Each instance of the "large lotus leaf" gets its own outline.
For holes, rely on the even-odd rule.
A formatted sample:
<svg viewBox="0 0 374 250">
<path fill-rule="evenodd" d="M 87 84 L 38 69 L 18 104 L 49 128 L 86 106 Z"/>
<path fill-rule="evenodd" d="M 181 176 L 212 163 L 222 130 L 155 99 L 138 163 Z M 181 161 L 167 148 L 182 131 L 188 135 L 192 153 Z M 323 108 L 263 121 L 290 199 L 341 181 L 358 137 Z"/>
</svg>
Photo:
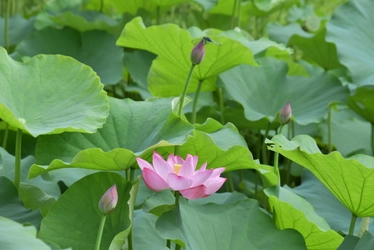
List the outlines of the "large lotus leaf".
<svg viewBox="0 0 374 250">
<path fill-rule="evenodd" d="M 311 171 L 351 212 L 354 215 L 360 217 L 367 217 L 374 216 L 374 201 L 372 198 L 374 195 L 374 158 L 366 155 L 357 155 L 353 158 L 346 159 L 342 157 L 340 153 L 336 151 L 326 155 L 322 154 L 319 150 L 314 139 L 306 135 L 297 136 L 290 141 L 286 139 L 283 135 L 277 135 L 268 143 L 275 143 L 270 148 Z"/>
<path fill-rule="evenodd" d="M 54 169 L 69 167 L 85 168 L 99 170 L 124 170 L 136 164 L 136 155 L 149 155 L 151 151 L 158 147 L 163 146 L 179 145 L 185 142 L 189 133 L 193 130 L 193 126 L 181 119 L 172 112 L 171 105 L 171 99 L 154 99 L 143 102 L 136 102 L 129 99 L 121 100 L 110 97 L 110 114 L 105 125 L 94 134 L 89 135 L 78 133 L 66 133 L 58 135 L 43 136 L 38 139 L 36 151 L 37 164 L 45 165 L 50 163 L 50 166 L 33 165 L 30 170 L 29 176 L 32 177 Z"/>
<path fill-rule="evenodd" d="M 350 211 L 320 182 L 311 172 L 305 169 L 302 174 L 301 179 L 302 177 L 301 185 L 298 186 L 292 189 L 292 193 L 293 192 L 302 197 L 312 205 L 316 213 L 324 218 L 331 228 L 336 231 L 340 231 L 347 235 L 349 231 L 349 228 L 352 216 Z M 361 218 L 357 218 L 354 234 L 357 235 L 360 226 Z M 372 222 L 369 227 L 369 231 L 374 232 L 374 225 Z"/>
<path fill-rule="evenodd" d="M 342 86 L 339 80 L 335 77 L 327 73 L 316 73 L 311 78 L 307 78 L 299 76 L 287 76 L 288 67 L 286 63 L 270 58 L 265 57 L 258 60 L 260 67 L 256 67 L 245 65 L 241 65 L 234 68 L 221 74 L 222 85 L 226 90 L 229 99 L 234 100 L 242 104 L 244 108 L 245 117 L 249 120 L 255 122 L 254 127 L 266 129 L 263 125 L 276 121 L 277 115 L 282 108 L 287 102 L 291 103 L 293 115 L 296 122 L 303 125 L 320 122 L 326 114 L 330 103 L 338 101 L 344 101 L 348 93 L 347 88 Z"/>
<path fill-rule="evenodd" d="M 56 24 L 60 26 L 65 26 L 73 28 L 81 32 L 89 31 L 94 30 L 101 30 L 106 31 L 112 34 L 118 33 L 118 25 L 119 25 L 117 21 L 102 13 L 97 12 L 93 11 L 84 11 L 71 10 L 63 12 L 52 14 L 53 15 L 45 14 L 41 15 L 43 16 L 38 17 L 38 21 L 36 23 L 38 30 L 52 25 L 54 26 L 51 20 Z"/>
<path fill-rule="evenodd" d="M 132 0 L 128 0 L 125 2 L 121 0 L 113 0 L 109 1 L 105 1 L 103 8 L 104 12 L 107 11 L 111 11 L 116 10 L 119 14 L 125 13 L 129 13 L 135 16 L 140 9 L 145 10 L 152 12 L 156 11 L 157 7 L 167 6 L 171 6 L 180 3 L 185 2 L 189 2 L 192 0 L 162 0 L 146 1 Z M 95 10 L 99 10 L 101 6 L 101 0 L 92 0 L 83 6 L 88 9 Z"/>
<path fill-rule="evenodd" d="M 247 199 L 239 201 L 233 204 L 223 204 L 225 205 L 211 203 L 203 205 L 191 205 L 181 198 L 180 205 L 178 208 L 163 214 L 156 222 L 156 228 L 160 233 L 162 237 L 181 243 L 182 246 L 189 250 L 210 249 L 285 249 L 306 249 L 304 241 L 300 234 L 293 230 L 280 230 L 275 227 L 270 217 L 259 210 L 257 201 Z M 231 240 L 226 240 L 229 235 Z"/>
<path fill-rule="evenodd" d="M 335 250 L 343 242 L 343 237 L 329 227 L 329 226 L 323 218 L 316 214 L 311 204 L 291 191 L 280 187 L 277 195 L 273 194 L 270 190 L 265 190 L 265 192 L 269 198 L 270 207 L 274 215 L 275 222 L 279 229 L 285 229 L 290 228 L 299 231 L 304 237 L 308 249 L 330 250 Z"/>
<path fill-rule="evenodd" d="M 159 96 L 173 96 L 181 94 L 189 71 L 191 67 L 190 54 L 194 45 L 191 41 L 193 40 L 188 32 L 173 24 L 167 24 L 145 28 L 141 18 L 137 17 L 126 25 L 121 35 L 117 41 L 117 45 L 137 49 L 144 49 L 159 56 L 153 62 L 148 77 L 148 84 L 150 92 L 154 95 Z M 205 80 L 201 90 L 201 92 L 215 90 L 215 84 L 214 77 L 220 73 L 239 64 L 250 64 L 255 65 L 251 51 L 239 42 L 224 37 L 220 37 L 216 39 L 223 46 L 219 46 L 211 43 L 206 45 L 205 57 L 201 64 L 197 65 L 194 70 L 188 92 L 195 92 L 199 81 Z"/>
<path fill-rule="evenodd" d="M 40 240 L 41 239 L 36 238 L 37 232 L 36 228 L 32 226 L 24 226 L 18 223 L 4 217 L 0 217 L 0 233 L 2 236 L 0 239 L 0 249 L 3 250 L 19 249 L 38 250 L 50 250 L 51 248 L 47 244 Z"/>
<path fill-rule="evenodd" d="M 0 176 L 0 216 L 8 218 L 23 224 L 24 223 L 29 223 L 33 225 L 38 228 L 39 228 L 42 217 L 40 210 L 33 210 L 29 208 L 25 208 L 24 203 L 20 200 L 17 189 L 13 183 L 7 178 L 3 176 Z"/>
<path fill-rule="evenodd" d="M 286 44 L 289 46 L 295 45 L 303 51 L 303 58 L 306 60 L 312 61 L 316 63 L 322 67 L 326 69 L 331 69 L 336 68 L 341 66 L 338 60 L 336 47 L 334 43 L 326 42 L 325 38 L 326 34 L 326 29 L 324 28 L 319 31 L 315 34 L 308 33 L 303 30 L 300 25 L 296 24 L 290 24 L 286 26 L 282 26 L 277 23 L 273 24 L 269 24 L 267 27 L 269 34 L 269 36 L 272 40 Z"/>
<path fill-rule="evenodd" d="M 9 45 L 11 46 L 15 45 L 24 39 L 34 31 L 34 24 L 35 18 L 33 17 L 29 19 L 25 19 L 20 15 L 16 15 L 9 18 L 9 24 L 8 28 L 9 34 Z M 2 34 L 0 37 L 0 46 L 5 46 L 5 37 L 4 35 L 5 19 L 0 17 L 0 34 Z"/>
<path fill-rule="evenodd" d="M 255 169 L 260 173 L 263 181 L 266 185 L 275 185 L 278 179 L 274 173 L 273 167 L 258 164 L 253 158 L 252 154 L 248 149 L 245 142 L 236 129 L 231 123 L 224 126 L 213 120 L 208 120 L 207 123 L 202 125 L 201 127 L 197 127 L 192 136 L 189 136 L 187 142 L 177 148 L 177 153 L 183 157 L 184 157 L 188 154 L 196 155 L 199 157 L 198 162 L 199 166 L 206 162 L 208 163 L 208 168 L 214 168 L 225 167 L 227 172 L 240 169 Z"/>
<path fill-rule="evenodd" d="M 372 151 L 371 148 L 371 124 L 363 119 L 346 106 L 337 106 L 337 108 L 332 108 L 331 113 L 331 120 L 332 124 L 331 128 L 332 138 L 332 144 L 342 155 L 346 157 L 355 153 L 361 153 L 370 155 Z M 327 121 L 320 124 L 320 131 L 322 134 L 323 143 L 328 144 L 328 126 Z"/>
<path fill-rule="evenodd" d="M 340 62 L 348 68 L 351 73 L 353 82 L 358 85 L 374 84 L 374 68 L 371 66 L 374 59 L 374 33 L 369 31 L 373 28 L 374 18 L 372 14 L 374 11 L 374 6 L 372 0 L 352 0 L 340 6 L 334 13 L 327 25 L 327 34 L 326 39 L 330 42 L 335 43 L 337 48 Z"/>
<path fill-rule="evenodd" d="M 102 126 L 105 121 L 108 114 L 108 102 L 107 97 L 99 78 L 91 68 L 69 57 L 58 55 L 39 55 L 34 57 L 25 63 L 16 62 L 8 56 L 5 49 L 0 48 L 0 86 L 1 90 L 0 97 L 0 117 L 11 125 L 29 133 L 33 136 L 36 137 L 42 134 L 53 134 L 65 132 L 75 132 L 92 133 Z"/>
<path fill-rule="evenodd" d="M 21 56 L 27 56 L 32 57 L 38 54 L 60 54 L 70 56 L 89 66 L 97 73 L 100 78 L 102 83 L 107 84 L 115 84 L 122 79 L 124 67 L 122 60 L 123 56 L 123 50 L 115 45 L 116 38 L 103 31 L 97 31 L 99 30 L 84 32 L 83 33 L 69 28 L 60 29 L 50 28 L 46 28 L 33 34 L 16 47 L 16 51 L 20 53 Z"/>
<path fill-rule="evenodd" d="M 98 204 L 101 197 L 112 185 L 116 184 L 118 195 L 118 202 L 113 212 L 107 216 L 103 233 L 100 249 L 109 249 L 109 246 L 116 235 L 128 229 L 131 223 L 130 216 L 130 210 L 128 202 L 130 198 L 130 192 L 132 185 L 117 173 L 101 172 L 87 176 L 75 183 L 68 189 L 61 196 L 48 212 L 47 216 L 43 219 L 38 237 L 44 241 L 53 242 L 63 248 L 70 247 L 74 249 L 94 249 L 95 243 L 102 214 L 99 209 Z"/>
<path fill-rule="evenodd" d="M 362 117 L 374 125 L 374 84 L 370 85 L 362 86 L 356 89 L 354 94 L 353 95 L 349 97 L 348 102 L 349 107 Z"/>
</svg>

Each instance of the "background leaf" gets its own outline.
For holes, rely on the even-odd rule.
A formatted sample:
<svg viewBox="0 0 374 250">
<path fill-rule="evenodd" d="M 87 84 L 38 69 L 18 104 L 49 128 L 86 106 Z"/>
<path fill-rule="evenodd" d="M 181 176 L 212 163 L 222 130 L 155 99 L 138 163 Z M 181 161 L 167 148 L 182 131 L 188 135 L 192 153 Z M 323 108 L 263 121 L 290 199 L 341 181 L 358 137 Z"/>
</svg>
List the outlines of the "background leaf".
<svg viewBox="0 0 374 250">
<path fill-rule="evenodd" d="M 354 1 L 349 1 L 337 8 L 332 17 L 327 24 L 327 34 L 326 39 L 330 42 L 335 43 L 338 51 L 339 61 L 348 68 L 352 75 L 353 84 L 354 83 L 358 85 L 373 84 L 374 80 L 374 70 L 370 65 L 374 58 L 374 33 L 368 31 L 372 26 L 374 22 L 374 16 L 370 13 L 374 13 L 374 6 L 371 0 L 352 0 Z"/>
<path fill-rule="evenodd" d="M 97 76 L 89 67 L 84 65 L 69 57 L 58 55 L 39 55 L 31 59 L 25 63 L 20 63 L 12 60 L 7 54 L 6 49 L 0 48 L 0 57 L 4 59 L 0 61 L 0 87 L 2 91 L 0 95 L 0 116 L 12 126 L 16 127 L 28 132 L 35 137 L 42 134 L 47 134 L 60 133 L 65 131 L 74 132 L 94 132 L 103 125 L 108 114 L 108 107 L 106 94 L 103 90 L 103 86 Z"/>
</svg>

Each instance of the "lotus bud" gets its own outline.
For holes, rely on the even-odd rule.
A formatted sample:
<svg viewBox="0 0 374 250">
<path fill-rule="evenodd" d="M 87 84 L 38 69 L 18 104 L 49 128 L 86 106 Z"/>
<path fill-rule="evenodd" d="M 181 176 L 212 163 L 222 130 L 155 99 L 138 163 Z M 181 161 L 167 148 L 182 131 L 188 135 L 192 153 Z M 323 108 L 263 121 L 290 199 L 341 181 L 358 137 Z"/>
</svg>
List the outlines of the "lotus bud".
<svg viewBox="0 0 374 250">
<path fill-rule="evenodd" d="M 205 52 L 204 43 L 204 39 L 200 41 L 200 42 L 196 44 L 191 53 L 190 58 L 191 61 L 193 65 L 196 65 L 201 63 L 204 57 Z"/>
<path fill-rule="evenodd" d="M 110 214 L 115 208 L 117 204 L 118 200 L 118 195 L 116 187 L 116 185 L 113 185 L 112 187 L 107 190 L 101 198 L 99 202 L 99 208 L 102 213 L 106 215 Z"/>
<path fill-rule="evenodd" d="M 282 125 L 287 124 L 290 120 L 292 116 L 292 111 L 290 103 L 288 102 L 282 109 L 280 112 L 280 121 Z"/>
</svg>

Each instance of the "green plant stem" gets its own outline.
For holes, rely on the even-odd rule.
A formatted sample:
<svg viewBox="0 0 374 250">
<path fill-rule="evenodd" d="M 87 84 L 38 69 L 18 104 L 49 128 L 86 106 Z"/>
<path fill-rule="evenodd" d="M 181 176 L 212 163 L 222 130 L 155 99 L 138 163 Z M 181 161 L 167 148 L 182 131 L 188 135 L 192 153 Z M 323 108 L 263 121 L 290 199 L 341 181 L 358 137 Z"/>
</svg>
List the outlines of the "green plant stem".
<svg viewBox="0 0 374 250">
<path fill-rule="evenodd" d="M 237 14 L 238 18 L 238 26 L 236 26 L 240 28 L 241 24 L 241 0 L 238 0 L 238 16 Z"/>
<path fill-rule="evenodd" d="M 193 102 L 192 113 L 191 122 L 193 125 L 196 121 L 196 119 L 197 107 L 198 99 L 201 89 L 203 81 L 204 80 L 200 80 L 198 84 L 198 85 L 195 95 Z"/>
<path fill-rule="evenodd" d="M 280 176 L 279 172 L 278 163 L 279 157 L 279 153 L 277 152 L 275 152 L 274 159 L 274 170 L 275 174 L 279 177 Z"/>
<path fill-rule="evenodd" d="M 219 102 L 221 117 L 221 123 L 223 124 L 225 123 L 224 114 L 224 107 L 223 92 L 222 88 L 218 88 L 218 94 Z"/>
<path fill-rule="evenodd" d="M 4 121 L 6 123 L 5 127 L 3 140 L 2 145 L 3 148 L 5 149 L 7 145 L 7 141 L 9 132 L 9 124 Z"/>
<path fill-rule="evenodd" d="M 9 53 L 9 22 L 10 14 L 11 4 L 12 0 L 7 0 L 7 2 L 5 14 L 4 31 L 4 42 L 5 48 Z"/>
<path fill-rule="evenodd" d="M 100 7 L 99 12 L 101 12 L 102 14 L 104 7 L 104 0 L 100 0 Z"/>
<path fill-rule="evenodd" d="M 264 164 L 268 164 L 267 149 L 265 143 L 265 141 L 268 136 L 268 135 L 270 128 L 271 124 L 269 121 L 267 128 L 265 132 L 264 139 L 262 142 L 262 156 L 263 162 Z"/>
<path fill-rule="evenodd" d="M 372 124 L 371 133 L 371 140 L 372 154 L 374 157 L 374 124 Z"/>
<path fill-rule="evenodd" d="M 188 88 L 192 74 L 193 70 L 196 65 L 192 64 L 186 81 L 183 92 L 182 93 L 181 97 L 179 101 L 180 105 L 179 107 L 178 116 L 181 117 L 182 115 L 183 108 L 185 96 L 186 96 Z"/>
<path fill-rule="evenodd" d="M 160 25 L 160 7 L 158 4 L 156 7 L 156 25 Z"/>
<path fill-rule="evenodd" d="M 236 16 L 236 7 L 238 0 L 234 0 L 234 4 L 231 17 L 231 26 L 230 26 L 232 30 L 234 28 L 234 24 Z"/>
<path fill-rule="evenodd" d="M 349 229 L 349 235 L 354 235 L 354 230 L 357 217 L 357 216 L 352 213 L 352 216 Z"/>
<path fill-rule="evenodd" d="M 179 204 L 179 198 L 180 194 L 179 191 L 175 191 L 174 195 L 175 197 L 175 207 L 178 208 Z M 177 244 L 175 244 L 175 250 L 180 250 L 181 246 Z"/>
<path fill-rule="evenodd" d="M 234 192 L 235 190 L 233 182 L 232 176 L 230 172 L 228 172 L 226 173 L 227 179 L 229 184 L 230 192 Z"/>
<path fill-rule="evenodd" d="M 100 250 L 100 246 L 103 232 L 104 227 L 106 218 L 106 216 L 104 213 L 101 217 L 100 223 L 97 236 L 96 240 L 95 249 L 96 250 Z"/>
<path fill-rule="evenodd" d="M 126 249 L 131 250 L 133 250 L 133 225 L 131 225 L 130 231 L 128 237 L 128 242 L 127 240 L 128 246 L 127 246 L 128 248 Z"/>
<path fill-rule="evenodd" d="M 16 135 L 15 155 L 15 185 L 18 191 L 19 192 L 20 192 L 20 188 L 21 170 L 21 157 L 22 139 L 22 130 L 20 129 L 18 129 Z"/>
<path fill-rule="evenodd" d="M 332 152 L 332 114 L 331 107 L 329 107 L 328 110 L 328 153 Z"/>
</svg>

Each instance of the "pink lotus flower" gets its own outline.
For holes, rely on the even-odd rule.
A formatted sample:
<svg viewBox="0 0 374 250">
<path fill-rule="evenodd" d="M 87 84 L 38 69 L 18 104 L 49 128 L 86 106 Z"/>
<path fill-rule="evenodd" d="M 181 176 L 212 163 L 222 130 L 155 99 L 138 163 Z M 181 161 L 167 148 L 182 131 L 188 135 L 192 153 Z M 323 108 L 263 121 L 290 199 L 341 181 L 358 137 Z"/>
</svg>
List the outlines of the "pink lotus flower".
<svg viewBox="0 0 374 250">
<path fill-rule="evenodd" d="M 203 164 L 200 169 L 196 170 L 196 166 L 199 158 L 196 156 L 187 155 L 186 161 L 179 156 L 169 155 L 168 159 L 164 160 L 158 153 L 154 152 L 153 157 L 153 165 L 140 158 L 136 159 L 143 173 L 143 179 L 148 188 L 154 191 L 159 191 L 167 189 L 178 191 L 187 199 L 196 199 L 206 197 L 217 191 L 222 186 L 226 179 L 219 176 L 226 168 L 206 169 L 207 163 Z"/>
<path fill-rule="evenodd" d="M 113 185 L 112 187 L 107 190 L 101 198 L 99 202 L 99 209 L 102 213 L 107 215 L 111 213 L 115 208 L 117 204 L 118 200 L 118 195 L 116 187 L 116 185 Z"/>
<path fill-rule="evenodd" d="M 201 63 L 204 57 L 205 53 L 205 49 L 204 47 L 205 41 L 204 39 L 197 43 L 191 52 L 190 57 L 190 59 L 193 65 L 196 65 Z"/>
<path fill-rule="evenodd" d="M 292 116 L 292 111 L 291 107 L 290 102 L 287 102 L 285 106 L 281 109 L 280 114 L 280 120 L 281 124 L 287 124 L 290 120 Z"/>
</svg>

